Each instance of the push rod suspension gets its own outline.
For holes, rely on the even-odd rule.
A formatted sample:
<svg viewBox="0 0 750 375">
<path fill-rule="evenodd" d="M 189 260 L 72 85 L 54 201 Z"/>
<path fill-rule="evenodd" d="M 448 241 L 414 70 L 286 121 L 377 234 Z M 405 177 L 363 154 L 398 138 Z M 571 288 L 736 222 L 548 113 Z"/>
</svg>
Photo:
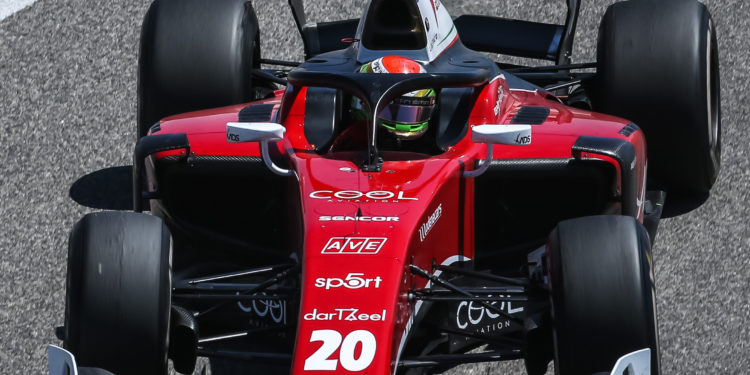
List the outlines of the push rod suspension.
<svg viewBox="0 0 750 375">
<path fill-rule="evenodd" d="M 223 358 L 244 360 L 251 361 L 278 362 L 282 362 L 284 363 L 291 362 L 292 358 L 291 354 L 281 353 L 270 353 L 250 352 L 246 352 L 226 350 L 215 350 L 208 348 L 198 348 L 197 353 L 198 356 Z"/>
<path fill-rule="evenodd" d="M 597 67 L 597 62 L 589 62 L 587 63 L 566 64 L 556 65 L 548 65 L 528 67 L 521 67 L 506 69 L 506 71 L 510 73 L 527 72 L 536 72 L 555 71 L 559 71 L 581 69 L 588 69 Z"/>
<path fill-rule="evenodd" d="M 295 273 L 299 270 L 299 265 L 296 265 L 288 269 L 279 273 L 275 276 L 259 284 L 255 287 L 245 291 L 239 292 L 238 291 L 239 295 L 251 295 L 262 291 L 284 279 L 290 275 L 290 274 Z M 211 307 L 201 312 L 197 312 L 193 315 L 196 317 L 201 317 L 226 305 L 229 301 L 225 301 Z"/>
<path fill-rule="evenodd" d="M 452 266 L 438 265 L 437 264 L 433 265 L 434 270 L 435 269 L 453 273 L 465 276 L 503 283 L 513 285 L 524 286 L 528 286 L 530 283 L 528 279 L 522 278 L 513 278 L 501 276 L 485 273 L 462 269 L 462 268 Z"/>
<path fill-rule="evenodd" d="M 264 300 L 290 300 L 292 296 L 266 295 L 261 295 L 253 294 L 255 295 L 235 294 L 203 294 L 179 293 L 172 296 L 176 298 L 198 300 L 211 300 L 234 301 Z"/>
<path fill-rule="evenodd" d="M 416 357 L 402 360 L 398 363 L 398 367 L 405 368 L 432 367 L 457 363 L 476 363 L 516 359 L 524 358 L 521 350 L 517 349 L 505 352 L 493 352 L 443 355 L 435 355 Z"/>
<path fill-rule="evenodd" d="M 467 297 L 476 297 L 474 295 L 436 276 L 413 264 L 409 266 L 412 273 L 427 279 L 438 285 Z M 484 301 L 478 301 L 479 304 L 488 309 L 499 314 L 505 318 L 517 323 L 523 323 L 520 319 L 511 316 L 503 311 L 498 307 Z"/>
<path fill-rule="evenodd" d="M 251 269 L 221 274 L 186 280 L 185 283 L 190 284 L 195 284 L 216 281 L 231 279 L 240 277 L 251 276 L 267 273 L 289 268 L 294 267 L 294 264 L 286 264 L 282 265 L 275 265 Z"/>
<path fill-rule="evenodd" d="M 417 300 L 434 301 L 475 301 L 479 302 L 483 301 L 504 302 L 523 302 L 528 301 L 528 297 L 508 297 L 494 296 L 490 297 L 476 296 L 472 297 L 462 296 L 438 296 L 424 295 L 416 294 L 413 298 Z"/>
</svg>

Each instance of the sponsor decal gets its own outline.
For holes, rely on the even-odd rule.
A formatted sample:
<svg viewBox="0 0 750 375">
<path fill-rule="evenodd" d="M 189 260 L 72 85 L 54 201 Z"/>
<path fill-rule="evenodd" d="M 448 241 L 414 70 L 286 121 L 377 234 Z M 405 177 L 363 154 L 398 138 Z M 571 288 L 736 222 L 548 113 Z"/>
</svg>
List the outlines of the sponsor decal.
<svg viewBox="0 0 750 375">
<path fill-rule="evenodd" d="M 483 334 L 501 330 L 510 326 L 510 320 L 505 319 L 497 320 L 501 315 L 473 301 L 463 301 L 458 306 L 456 313 L 456 324 L 459 329 L 466 329 L 471 326 L 476 332 Z M 524 311 L 524 307 L 513 308 L 510 301 L 506 302 L 502 301 L 499 306 L 500 310 L 505 312 L 510 315 L 522 312 Z M 497 307 L 497 302 L 494 302 L 490 304 Z"/>
<path fill-rule="evenodd" d="M 358 372 L 367 369 L 373 361 L 377 348 L 377 343 L 375 337 L 371 332 L 364 330 L 356 330 L 351 332 L 344 337 L 337 330 L 315 330 L 311 332 L 310 342 L 322 342 L 322 345 L 311 355 L 305 360 L 304 367 L 304 371 L 336 371 L 339 363 L 344 370 L 354 372 Z M 331 359 L 330 357 L 339 351 L 338 359 Z"/>
<path fill-rule="evenodd" d="M 434 48 L 435 44 L 437 41 L 439 37 L 438 33 L 437 35 L 436 33 L 432 38 L 430 42 L 429 49 L 431 52 Z"/>
<path fill-rule="evenodd" d="M 437 12 L 439 8 L 440 2 L 435 0 L 431 0 L 432 6 L 433 9 L 436 22 L 436 25 L 439 26 L 439 24 Z"/>
<path fill-rule="evenodd" d="M 389 71 L 383 66 L 382 61 L 382 57 L 378 59 L 374 60 L 371 65 L 371 67 L 374 73 L 389 73 Z"/>
<path fill-rule="evenodd" d="M 398 222 L 400 217 L 384 216 L 320 216 L 318 221 L 348 221 L 371 222 Z"/>
<path fill-rule="evenodd" d="M 387 238 L 363 237 L 334 237 L 329 239 L 328 243 L 324 247 L 321 252 L 323 254 L 377 254 L 387 240 Z"/>
<path fill-rule="evenodd" d="M 498 116 L 500 112 L 501 108 L 501 104 L 504 97 L 503 87 L 502 84 L 498 84 L 498 89 L 496 105 L 493 109 L 495 116 Z M 505 79 L 504 77 L 503 75 L 503 79 Z"/>
<path fill-rule="evenodd" d="M 253 314 L 260 318 L 270 318 L 273 322 L 287 324 L 287 313 L 286 315 L 287 308 L 286 301 L 271 299 L 260 300 L 252 300 L 249 305 L 245 305 L 240 301 L 237 302 L 238 307 L 244 312 Z M 264 292 L 259 295 L 266 295 Z"/>
<path fill-rule="evenodd" d="M 330 312 L 319 312 L 317 308 L 314 308 L 312 312 L 304 314 L 303 319 L 307 321 L 372 321 L 374 322 L 385 321 L 386 317 L 386 310 L 384 309 L 379 313 L 367 314 L 369 313 L 361 313 L 359 308 L 337 308 Z"/>
<path fill-rule="evenodd" d="M 336 200 L 340 200 L 344 201 L 349 200 L 356 202 L 379 201 L 391 201 L 395 202 L 403 200 L 418 200 L 418 198 L 411 197 L 407 197 L 403 191 L 398 191 L 394 192 L 388 191 L 374 191 L 364 192 L 349 190 L 336 191 L 328 190 L 318 190 L 309 194 L 309 197 L 315 199 Z"/>
<path fill-rule="evenodd" d="M 328 290 L 335 288 L 343 287 L 348 289 L 375 288 L 379 288 L 382 281 L 382 277 L 378 276 L 374 278 L 364 278 L 364 273 L 350 273 L 344 278 L 317 278 L 315 281 L 315 287 L 320 288 L 324 288 Z"/>
<path fill-rule="evenodd" d="M 518 134 L 516 140 L 515 139 L 516 144 L 522 145 L 526 145 L 531 143 L 531 137 L 530 135 L 524 136 L 520 136 L 522 135 Z"/>
<path fill-rule="evenodd" d="M 419 230 L 420 241 L 423 242 L 426 237 L 439 219 L 442 213 L 442 203 L 436 209 L 429 217 L 426 222 L 422 224 Z"/>
<path fill-rule="evenodd" d="M 239 136 L 238 134 L 228 133 L 227 136 L 227 140 L 230 142 L 238 142 L 240 141 Z"/>
</svg>

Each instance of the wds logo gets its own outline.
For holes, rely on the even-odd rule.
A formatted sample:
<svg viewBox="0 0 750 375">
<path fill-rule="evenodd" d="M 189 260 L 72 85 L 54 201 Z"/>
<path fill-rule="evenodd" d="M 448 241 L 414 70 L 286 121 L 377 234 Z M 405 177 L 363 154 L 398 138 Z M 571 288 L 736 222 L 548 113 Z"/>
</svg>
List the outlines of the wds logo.
<svg viewBox="0 0 750 375">
<path fill-rule="evenodd" d="M 322 250 L 321 254 L 377 254 L 388 238 L 353 237 L 334 237 L 329 239 L 329 240 Z"/>
</svg>

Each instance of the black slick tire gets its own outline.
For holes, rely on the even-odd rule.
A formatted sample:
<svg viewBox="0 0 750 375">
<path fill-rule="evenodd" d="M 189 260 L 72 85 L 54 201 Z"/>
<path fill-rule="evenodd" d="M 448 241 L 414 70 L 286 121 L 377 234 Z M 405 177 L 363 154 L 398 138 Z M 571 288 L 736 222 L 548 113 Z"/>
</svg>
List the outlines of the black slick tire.
<svg viewBox="0 0 750 375">
<path fill-rule="evenodd" d="M 145 136 L 153 124 L 167 116 L 191 111 L 248 102 L 254 99 L 252 70 L 260 66 L 260 50 L 258 20 L 251 4 L 248 0 L 155 0 L 150 6 L 143 23 L 139 58 L 138 89 L 138 138 Z"/>
<path fill-rule="evenodd" d="M 547 264 L 551 293 L 556 370 L 559 375 L 588 375 L 601 372 L 609 373 L 621 356 L 646 348 L 651 350 L 651 374 L 659 375 L 659 351 L 654 289 L 649 240 L 645 228 L 632 217 L 609 215 L 578 218 L 560 222 L 550 235 L 547 253 Z"/>
<path fill-rule="evenodd" d="M 64 346 L 75 355 L 77 362 L 80 366 L 102 368 L 119 375 L 139 374 L 144 375 L 166 374 L 171 295 L 171 238 L 167 228 L 160 219 L 149 215 L 126 212 L 102 212 L 86 215 L 76 224 L 70 236 L 69 244 Z"/>
<path fill-rule="evenodd" d="M 595 110 L 625 118 L 634 122 L 644 131 L 648 144 L 650 187 L 681 195 L 698 195 L 707 193 L 716 181 L 720 169 L 721 147 L 721 118 L 718 49 L 715 28 L 708 10 L 705 5 L 695 0 L 630 0 L 610 5 L 601 22 L 598 41 L 598 82 L 596 92 L 592 97 Z"/>
</svg>

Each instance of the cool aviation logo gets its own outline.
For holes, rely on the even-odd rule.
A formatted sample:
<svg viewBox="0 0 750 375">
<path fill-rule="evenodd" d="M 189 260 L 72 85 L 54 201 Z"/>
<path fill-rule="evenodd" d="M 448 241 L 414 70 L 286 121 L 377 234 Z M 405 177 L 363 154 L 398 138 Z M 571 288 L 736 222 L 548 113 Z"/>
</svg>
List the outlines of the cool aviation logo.
<svg viewBox="0 0 750 375">
<path fill-rule="evenodd" d="M 259 300 L 254 300 L 247 306 L 240 301 L 237 302 L 238 307 L 243 311 L 247 313 L 252 313 L 260 318 L 265 318 L 269 317 L 276 323 L 280 323 L 287 324 L 286 312 L 287 308 L 286 301 L 281 300 L 269 299 L 265 300 L 261 299 Z M 263 292 L 259 294 L 254 294 L 254 296 L 267 295 Z"/>
<path fill-rule="evenodd" d="M 458 306 L 456 313 L 456 324 L 459 329 L 465 329 L 470 326 L 478 333 L 483 334 L 501 330 L 510 326 L 510 320 L 498 319 L 501 315 L 473 301 L 463 301 Z M 496 302 L 491 303 L 509 315 L 517 314 L 524 311 L 524 307 L 513 308 L 510 301 L 506 302 L 501 302 L 498 307 Z"/>
<path fill-rule="evenodd" d="M 372 201 L 385 202 L 391 201 L 396 202 L 404 200 L 418 200 L 418 198 L 411 197 L 407 197 L 403 191 L 398 191 L 394 192 L 388 191 L 374 191 L 364 192 L 349 190 L 338 191 L 328 190 L 318 190 L 309 194 L 309 197 L 314 199 L 337 200 L 345 201 L 364 202 Z"/>
<path fill-rule="evenodd" d="M 321 252 L 323 254 L 377 254 L 380 250 L 388 238 L 355 237 L 334 237 L 329 239 L 328 243 L 324 247 Z"/>
</svg>

